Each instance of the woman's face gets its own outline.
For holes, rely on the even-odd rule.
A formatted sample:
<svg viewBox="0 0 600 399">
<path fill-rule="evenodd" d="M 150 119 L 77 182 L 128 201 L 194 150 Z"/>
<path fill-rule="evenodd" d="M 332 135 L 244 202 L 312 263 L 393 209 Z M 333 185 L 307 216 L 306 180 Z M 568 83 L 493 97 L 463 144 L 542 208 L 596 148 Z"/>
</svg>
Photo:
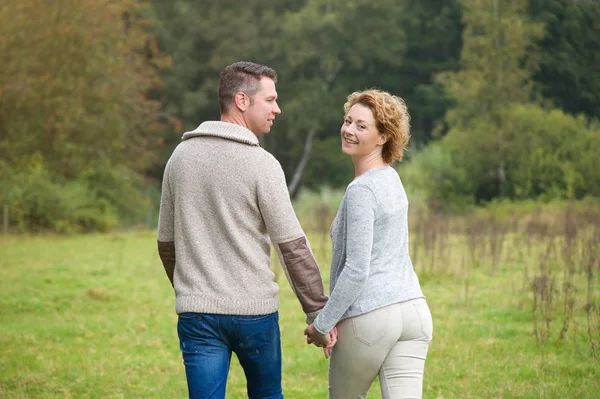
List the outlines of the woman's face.
<svg viewBox="0 0 600 399">
<path fill-rule="evenodd" d="M 344 122 L 341 128 L 342 148 L 342 152 L 353 157 L 359 158 L 370 155 L 380 153 L 386 141 L 386 137 L 378 132 L 376 125 L 376 121 L 370 108 L 361 104 L 355 104 L 350 109 L 346 115 Z"/>
</svg>

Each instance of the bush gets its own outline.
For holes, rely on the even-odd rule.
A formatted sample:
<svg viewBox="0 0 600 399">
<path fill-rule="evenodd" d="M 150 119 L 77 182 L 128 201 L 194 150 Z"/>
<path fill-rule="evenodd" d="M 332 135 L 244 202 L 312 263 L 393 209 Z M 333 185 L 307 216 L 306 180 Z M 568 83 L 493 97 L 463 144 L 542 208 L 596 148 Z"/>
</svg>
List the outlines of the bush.
<svg viewBox="0 0 600 399">
<path fill-rule="evenodd" d="M 96 165 L 93 169 L 89 169 L 81 174 L 77 181 L 84 186 L 91 197 L 101 208 L 107 204 L 112 208 L 119 219 L 121 225 L 130 225 L 146 221 L 149 212 L 153 212 L 152 205 L 152 196 L 149 194 L 143 179 L 141 176 L 122 165 L 113 166 L 107 160 Z"/>
<path fill-rule="evenodd" d="M 399 165 L 398 170 L 407 191 L 413 195 L 409 197 L 409 203 L 417 198 L 422 198 L 426 201 L 427 207 L 433 210 L 460 210 L 472 206 L 474 202 L 473 186 L 466 172 L 454 163 L 451 155 L 441 142 L 434 142 L 412 156 L 410 160 Z"/>
<path fill-rule="evenodd" d="M 0 187 L 2 192 L 0 202 L 9 206 L 10 227 L 19 232 L 55 231 L 60 233 L 103 232 L 113 229 L 119 224 L 130 224 L 144 220 L 151 208 L 151 201 L 142 190 L 142 180 L 127 169 L 106 165 L 81 173 L 77 179 L 69 181 L 52 175 L 46 167 L 40 155 L 36 155 L 24 160 L 14 168 L 0 162 Z"/>
<path fill-rule="evenodd" d="M 591 129 L 585 116 L 574 117 L 556 109 L 545 109 L 536 105 L 520 105 L 512 108 L 507 114 L 509 130 L 507 133 L 509 140 L 507 144 L 507 173 L 511 196 L 518 199 L 535 198 L 546 200 L 552 198 L 579 199 L 587 195 L 600 195 L 597 182 L 600 165 L 596 152 L 600 145 L 600 132 L 596 129 Z"/>
<path fill-rule="evenodd" d="M 441 140 L 433 143 L 416 153 L 409 162 L 398 168 L 407 188 L 418 193 L 433 210 L 444 209 L 457 210 L 466 208 L 475 203 L 479 205 L 499 198 L 499 160 L 504 159 L 506 172 L 505 198 L 513 200 L 532 200 L 546 202 L 557 199 L 568 200 L 581 199 L 587 196 L 600 198 L 600 158 L 596 155 L 600 144 L 600 125 L 589 122 L 584 116 L 573 117 L 557 109 L 547 109 L 535 104 L 524 104 L 508 107 L 503 114 L 503 157 L 499 156 L 497 139 L 484 119 L 474 121 L 468 128 L 454 128 Z"/>
</svg>

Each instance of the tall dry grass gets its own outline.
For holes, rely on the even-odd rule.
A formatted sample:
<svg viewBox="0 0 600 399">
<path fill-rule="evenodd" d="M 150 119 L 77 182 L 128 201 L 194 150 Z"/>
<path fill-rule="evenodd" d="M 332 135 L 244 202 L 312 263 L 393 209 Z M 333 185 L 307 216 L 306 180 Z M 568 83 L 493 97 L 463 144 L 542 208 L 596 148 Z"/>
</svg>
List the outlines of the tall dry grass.
<svg viewBox="0 0 600 399">
<path fill-rule="evenodd" d="M 485 268 L 494 275 L 501 268 L 519 269 L 520 281 L 515 281 L 511 291 L 497 294 L 514 296 L 518 307 L 531 309 L 532 335 L 541 347 L 553 340 L 566 341 L 585 331 L 591 354 L 596 357 L 600 350 L 600 205 L 592 200 L 557 204 L 500 204 L 458 215 L 432 212 L 422 208 L 410 213 L 410 256 L 420 277 L 450 276 L 464 280 L 462 298 L 468 302 L 472 285 L 471 277 L 476 269 Z M 301 222 L 308 230 L 324 238 L 335 215 L 333 195 L 327 191 L 327 195 L 313 196 L 310 202 L 303 202 Z M 583 313 L 586 321 L 584 326 L 577 321 Z"/>
</svg>

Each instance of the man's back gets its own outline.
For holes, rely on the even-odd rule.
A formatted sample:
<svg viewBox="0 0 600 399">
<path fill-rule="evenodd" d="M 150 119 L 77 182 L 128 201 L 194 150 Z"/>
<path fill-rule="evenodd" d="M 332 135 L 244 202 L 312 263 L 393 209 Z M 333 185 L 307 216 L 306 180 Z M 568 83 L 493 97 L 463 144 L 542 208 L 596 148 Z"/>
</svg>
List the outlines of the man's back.
<svg viewBox="0 0 600 399">
<path fill-rule="evenodd" d="M 278 162 L 259 146 L 257 135 L 269 133 L 276 117 L 281 111 L 277 103 L 276 72 L 269 67 L 241 60 L 221 70 L 217 95 L 221 112 L 221 122 L 205 122 L 192 132 L 187 132 L 166 166 L 163 181 L 157 240 L 159 255 L 176 294 L 177 328 L 186 374 L 190 398 L 225 398 L 227 378 L 232 352 L 236 354 L 246 376 L 249 397 L 283 398 L 281 384 L 281 349 L 278 322 L 278 286 L 269 267 L 271 241 L 275 248 L 286 276 L 310 323 L 324 306 L 327 299 L 318 267 L 291 205 L 283 172 Z"/>
<path fill-rule="evenodd" d="M 278 286 L 270 269 L 270 236 L 274 243 L 284 243 L 304 235 L 293 212 L 280 165 L 274 157 L 259 146 L 258 139 L 250 131 L 237 125 L 221 122 L 205 122 L 194 131 L 184 134 L 183 141 L 176 149 L 166 167 L 163 186 L 165 200 L 161 211 L 159 227 L 159 241 L 168 241 L 172 234 L 175 243 L 177 264 L 173 281 L 177 297 L 176 306 L 177 313 L 187 312 L 248 315 L 268 314 L 278 309 Z M 169 231 L 168 226 L 173 226 L 173 232 Z"/>
</svg>

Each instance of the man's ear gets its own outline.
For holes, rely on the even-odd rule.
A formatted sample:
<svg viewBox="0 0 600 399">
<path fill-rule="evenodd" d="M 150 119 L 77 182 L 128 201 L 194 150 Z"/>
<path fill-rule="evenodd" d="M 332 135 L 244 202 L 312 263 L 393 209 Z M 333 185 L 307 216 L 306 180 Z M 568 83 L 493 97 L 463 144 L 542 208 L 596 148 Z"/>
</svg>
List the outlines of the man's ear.
<svg viewBox="0 0 600 399">
<path fill-rule="evenodd" d="M 242 92 L 239 92 L 235 94 L 234 99 L 235 104 L 237 108 L 241 111 L 246 111 L 250 105 L 250 101 L 249 96 Z"/>
</svg>

